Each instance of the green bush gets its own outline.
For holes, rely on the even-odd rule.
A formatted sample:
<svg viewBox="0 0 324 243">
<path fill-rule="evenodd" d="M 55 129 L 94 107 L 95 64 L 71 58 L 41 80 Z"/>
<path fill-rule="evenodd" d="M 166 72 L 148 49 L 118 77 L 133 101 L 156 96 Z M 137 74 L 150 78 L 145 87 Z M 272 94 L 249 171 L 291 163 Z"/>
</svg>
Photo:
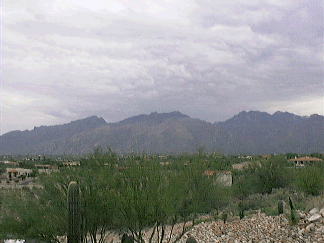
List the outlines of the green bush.
<svg viewBox="0 0 324 243">
<path fill-rule="evenodd" d="M 221 216 L 222 219 L 225 224 L 228 217 L 228 214 L 225 212 L 223 212 Z"/>
<path fill-rule="evenodd" d="M 275 189 L 288 187 L 291 183 L 291 175 L 290 168 L 287 167 L 287 163 L 286 159 L 280 156 L 276 156 L 265 161 L 251 163 L 248 167 L 241 171 L 234 171 L 233 176 L 233 192 L 236 198 L 241 199 L 255 193 L 269 194 Z"/>
<path fill-rule="evenodd" d="M 278 215 L 278 210 L 276 208 L 272 207 L 264 207 L 266 208 L 262 208 L 261 211 L 262 212 L 266 214 L 268 216 L 274 216 Z"/>
<path fill-rule="evenodd" d="M 266 206 L 268 206 L 268 199 L 267 195 L 257 194 L 253 194 L 244 199 L 241 204 L 241 209 L 246 211 L 249 210 L 254 210 L 262 208 Z"/>
<path fill-rule="evenodd" d="M 271 193 L 273 189 L 282 188 L 287 187 L 290 182 L 290 172 L 286 166 L 286 160 L 285 158 L 277 156 L 263 162 L 262 161 L 260 165 L 256 164 L 249 169 L 254 173 L 255 183 L 256 188 L 258 193 Z"/>
<path fill-rule="evenodd" d="M 316 196 L 321 194 L 324 190 L 324 167 L 320 166 L 307 166 L 307 167 L 296 170 L 296 174 L 295 183 L 298 189 L 307 194 L 310 195 Z"/>
</svg>

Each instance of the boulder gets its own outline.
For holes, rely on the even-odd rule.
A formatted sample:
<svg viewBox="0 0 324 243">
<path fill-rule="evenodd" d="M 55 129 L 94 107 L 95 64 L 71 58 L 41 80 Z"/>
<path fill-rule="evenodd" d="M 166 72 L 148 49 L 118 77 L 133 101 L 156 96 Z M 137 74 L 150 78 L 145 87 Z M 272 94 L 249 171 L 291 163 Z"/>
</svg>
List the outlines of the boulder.
<svg viewBox="0 0 324 243">
<path fill-rule="evenodd" d="M 306 226 L 306 229 L 308 232 L 314 230 L 315 224 L 314 223 L 310 223 L 310 224 Z"/>
<path fill-rule="evenodd" d="M 306 219 L 307 215 L 305 213 L 301 212 L 299 212 L 300 219 Z"/>
<path fill-rule="evenodd" d="M 324 217 L 324 206 L 320 211 L 319 213 Z"/>
<path fill-rule="evenodd" d="M 311 215 L 318 214 L 319 213 L 319 209 L 317 208 L 313 208 L 313 209 L 309 211 L 310 216 Z"/>
<path fill-rule="evenodd" d="M 322 215 L 321 215 L 317 213 L 317 214 L 312 215 L 308 220 L 310 222 L 315 222 L 321 219 L 322 217 Z"/>
</svg>

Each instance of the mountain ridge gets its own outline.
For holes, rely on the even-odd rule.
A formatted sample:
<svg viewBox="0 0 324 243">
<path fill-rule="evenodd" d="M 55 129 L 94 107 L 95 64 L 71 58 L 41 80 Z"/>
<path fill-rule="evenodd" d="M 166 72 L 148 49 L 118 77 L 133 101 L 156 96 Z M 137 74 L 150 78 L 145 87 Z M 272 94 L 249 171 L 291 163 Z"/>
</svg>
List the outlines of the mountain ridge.
<svg viewBox="0 0 324 243">
<path fill-rule="evenodd" d="M 148 124 L 158 124 L 166 120 L 171 118 L 175 119 L 180 118 L 190 118 L 189 116 L 185 115 L 178 111 L 173 111 L 175 112 L 165 113 L 161 113 L 153 112 L 148 115 L 143 114 L 136 116 L 130 117 L 118 122 L 118 124 L 128 124 L 144 122 Z"/>
<path fill-rule="evenodd" d="M 141 152 L 164 153 L 193 152 L 199 146 L 205 146 L 207 150 L 211 151 L 215 150 L 231 154 L 238 153 L 255 154 L 295 152 L 299 153 L 324 152 L 323 132 L 324 116 L 315 114 L 308 117 L 295 115 L 291 113 L 278 111 L 272 114 L 258 111 L 243 111 L 229 119 L 225 121 L 212 123 L 188 116 L 178 111 L 167 113 L 161 113 L 153 112 L 148 115 L 143 114 L 127 118 L 115 123 L 108 123 L 102 118 L 92 116 L 61 125 L 36 127 L 32 130 L 20 131 L 14 131 L 4 134 L 0 138 L 0 154 L 83 154 L 91 152 L 94 146 L 109 147 L 119 152 L 124 153 L 135 151 Z"/>
</svg>

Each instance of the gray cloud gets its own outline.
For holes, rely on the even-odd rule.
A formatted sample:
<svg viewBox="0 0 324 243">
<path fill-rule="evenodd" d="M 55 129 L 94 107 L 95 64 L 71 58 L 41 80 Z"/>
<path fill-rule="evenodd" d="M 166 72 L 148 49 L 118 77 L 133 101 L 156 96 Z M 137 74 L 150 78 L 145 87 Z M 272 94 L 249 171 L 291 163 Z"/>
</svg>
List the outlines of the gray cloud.
<svg viewBox="0 0 324 243">
<path fill-rule="evenodd" d="M 304 115 L 311 113 L 323 113 L 323 52 L 322 48 L 323 28 L 323 4 L 319 1 L 259 1 L 251 0 L 243 4 L 239 1 L 229 1 L 222 3 L 215 1 L 188 1 L 173 3 L 157 1 L 150 4 L 140 0 L 131 2 L 118 1 L 83 3 L 72 1 L 60 4 L 54 0 L 42 1 L 32 1 L 27 5 L 17 1 L 6 2 L 3 6 L 2 77 L 2 132 L 41 125 L 62 123 L 92 115 L 102 116 L 108 121 L 114 122 L 139 113 L 179 111 L 211 122 L 227 119 L 243 110 L 259 110 L 271 112 L 282 110 Z"/>
</svg>

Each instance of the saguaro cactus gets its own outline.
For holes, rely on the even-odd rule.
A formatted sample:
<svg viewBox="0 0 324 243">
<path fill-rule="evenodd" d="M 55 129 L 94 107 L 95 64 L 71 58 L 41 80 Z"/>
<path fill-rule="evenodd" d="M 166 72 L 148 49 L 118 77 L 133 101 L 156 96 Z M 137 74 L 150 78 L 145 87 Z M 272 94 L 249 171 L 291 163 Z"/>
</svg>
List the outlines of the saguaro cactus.
<svg viewBox="0 0 324 243">
<path fill-rule="evenodd" d="M 290 209 L 293 210 L 294 208 L 294 207 L 291 197 L 289 197 L 289 201 Z"/>
<path fill-rule="evenodd" d="M 290 220 L 292 224 L 296 224 L 298 223 L 298 219 L 296 213 L 291 197 L 289 197 L 289 203 L 290 207 L 291 211 L 290 209 L 291 213 L 290 216 Z"/>
<path fill-rule="evenodd" d="M 80 243 L 81 239 L 81 205 L 80 200 L 81 198 L 79 186 L 77 182 L 73 181 L 69 183 L 68 192 L 68 228 L 67 243 Z"/>
<path fill-rule="evenodd" d="M 279 216 L 281 214 L 283 214 L 283 210 L 284 206 L 283 208 L 284 205 L 283 200 L 278 200 L 278 212 Z"/>
</svg>

